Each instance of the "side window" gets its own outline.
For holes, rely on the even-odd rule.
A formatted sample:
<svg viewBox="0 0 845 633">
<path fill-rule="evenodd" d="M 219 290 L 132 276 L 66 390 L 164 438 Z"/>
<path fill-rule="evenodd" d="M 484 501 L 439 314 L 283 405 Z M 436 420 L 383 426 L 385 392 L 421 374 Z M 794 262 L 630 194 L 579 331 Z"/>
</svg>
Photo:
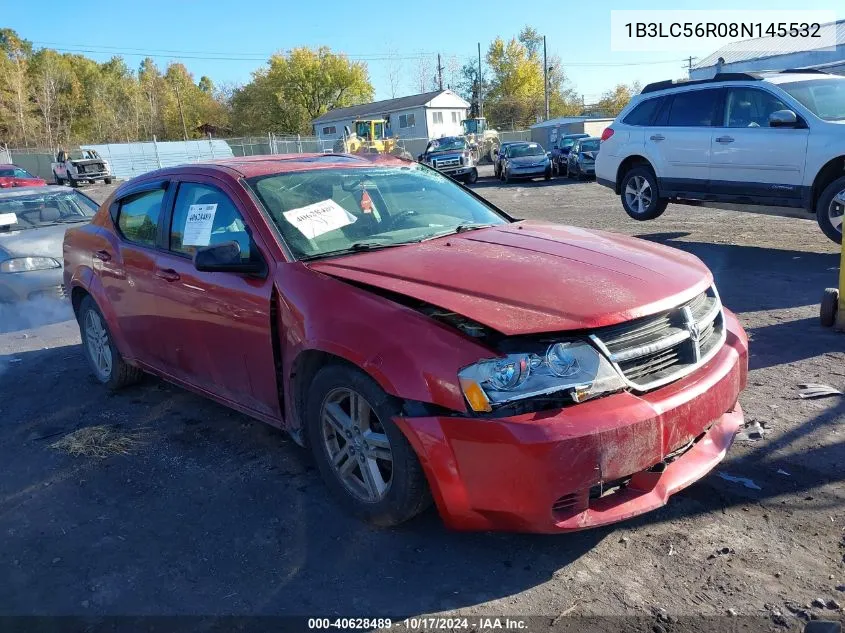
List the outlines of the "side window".
<svg viewBox="0 0 845 633">
<path fill-rule="evenodd" d="M 717 89 L 704 89 L 675 93 L 669 112 L 667 125 L 672 126 L 699 127 L 709 127 L 713 125 L 714 119 L 718 104 L 721 90 Z"/>
<path fill-rule="evenodd" d="M 769 115 L 775 111 L 789 109 L 784 103 L 771 94 L 763 90 L 752 88 L 732 88 L 727 91 L 724 122 L 724 127 L 739 128 L 748 127 L 752 128 L 769 127 Z"/>
<path fill-rule="evenodd" d="M 152 247 L 156 245 L 157 239 L 159 218 L 165 193 L 165 189 L 157 189 L 153 191 L 142 192 L 121 201 L 118 213 L 117 225 L 120 232 L 128 241 Z"/>
<path fill-rule="evenodd" d="M 197 247 L 217 244 L 229 241 L 237 241 L 240 247 L 242 260 L 249 261 L 251 254 L 251 240 L 241 215 L 229 197 L 217 188 L 209 185 L 182 182 L 179 186 L 174 207 L 170 231 L 169 250 L 192 257 Z"/>
<path fill-rule="evenodd" d="M 628 125 L 637 126 L 646 126 L 650 125 L 659 106 L 662 100 L 661 96 L 643 101 L 634 108 L 625 118 L 623 122 Z"/>
</svg>

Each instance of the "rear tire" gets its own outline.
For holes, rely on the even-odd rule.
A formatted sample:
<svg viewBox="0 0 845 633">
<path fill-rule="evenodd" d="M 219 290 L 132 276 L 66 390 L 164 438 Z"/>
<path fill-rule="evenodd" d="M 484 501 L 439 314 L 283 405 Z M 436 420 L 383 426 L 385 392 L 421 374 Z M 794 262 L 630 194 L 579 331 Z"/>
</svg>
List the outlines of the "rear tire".
<svg viewBox="0 0 845 633">
<path fill-rule="evenodd" d="M 623 176 L 621 186 L 621 197 L 623 208 L 630 217 L 639 221 L 644 221 L 654 219 L 662 215 L 668 205 L 668 199 L 660 198 L 655 175 L 651 168 L 643 166 L 639 166 L 631 169 Z"/>
<path fill-rule="evenodd" d="M 395 526 L 413 517 L 431 505 L 431 496 L 425 476 L 416 454 L 401 431 L 392 421 L 393 417 L 403 415 L 400 401 L 384 392 L 375 381 L 358 369 L 344 364 L 331 364 L 319 369 L 308 390 L 305 421 L 308 442 L 322 477 L 330 491 L 350 513 L 367 522 L 381 526 Z M 389 455 L 389 459 L 374 457 L 373 446 L 382 455 Z M 361 467 L 365 465 L 370 474 L 367 478 Z M 371 489 L 365 479 L 376 485 Z"/>
<path fill-rule="evenodd" d="M 842 226 L 845 209 L 845 175 L 832 182 L 825 188 L 820 196 L 816 205 L 816 216 L 817 222 L 823 233 L 834 242 L 841 244 L 842 240 Z"/>
<path fill-rule="evenodd" d="M 54 172 L 54 178 L 57 185 L 62 185 L 64 181 Z"/>
<path fill-rule="evenodd" d="M 126 363 L 115 346 L 106 321 L 95 302 L 90 296 L 86 296 L 81 302 L 77 315 L 84 352 L 96 379 L 113 391 L 137 382 L 144 376 L 142 370 Z"/>
</svg>

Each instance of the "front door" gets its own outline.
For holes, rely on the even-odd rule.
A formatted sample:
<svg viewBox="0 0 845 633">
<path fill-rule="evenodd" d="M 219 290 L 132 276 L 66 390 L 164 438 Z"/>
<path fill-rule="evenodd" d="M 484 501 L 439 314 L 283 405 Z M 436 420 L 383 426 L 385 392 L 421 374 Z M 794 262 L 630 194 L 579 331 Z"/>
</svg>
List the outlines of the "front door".
<svg viewBox="0 0 845 633">
<path fill-rule="evenodd" d="M 272 275 L 262 278 L 228 272 L 200 272 L 195 269 L 192 258 L 197 247 L 236 240 L 245 260 L 259 257 L 269 261 L 248 231 L 242 200 L 223 183 L 210 178 L 197 176 L 195 181 L 184 180 L 178 184 L 169 227 L 168 248 L 158 254 L 155 265 L 161 327 L 158 335 L 164 352 L 166 372 L 178 379 L 266 415 L 280 417 L 271 328 Z"/>
<path fill-rule="evenodd" d="M 726 89 L 723 121 L 711 131 L 711 192 L 719 194 L 793 199 L 800 202 L 809 131 L 805 129 L 769 127 L 769 114 L 790 108 L 770 92 L 760 88 L 737 87 Z"/>
<path fill-rule="evenodd" d="M 652 160 L 661 190 L 675 192 L 707 192 L 710 173 L 711 130 L 715 120 L 720 102 L 721 89 L 701 89 L 680 92 L 665 100 L 654 126 L 645 131 L 644 147 L 647 156 Z"/>
</svg>

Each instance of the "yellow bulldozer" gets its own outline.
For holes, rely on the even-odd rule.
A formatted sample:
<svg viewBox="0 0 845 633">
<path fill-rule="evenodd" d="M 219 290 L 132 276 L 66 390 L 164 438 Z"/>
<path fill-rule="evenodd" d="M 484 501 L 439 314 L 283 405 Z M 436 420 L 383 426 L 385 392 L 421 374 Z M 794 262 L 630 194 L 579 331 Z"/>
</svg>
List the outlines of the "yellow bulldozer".
<svg viewBox="0 0 845 633">
<path fill-rule="evenodd" d="M 373 119 L 371 120 L 359 120 L 353 121 L 352 130 L 345 128 L 343 137 L 335 142 L 333 150 L 339 153 L 388 154 L 413 161 L 413 156 L 398 145 L 396 138 L 389 135 L 389 125 L 385 119 Z"/>
</svg>

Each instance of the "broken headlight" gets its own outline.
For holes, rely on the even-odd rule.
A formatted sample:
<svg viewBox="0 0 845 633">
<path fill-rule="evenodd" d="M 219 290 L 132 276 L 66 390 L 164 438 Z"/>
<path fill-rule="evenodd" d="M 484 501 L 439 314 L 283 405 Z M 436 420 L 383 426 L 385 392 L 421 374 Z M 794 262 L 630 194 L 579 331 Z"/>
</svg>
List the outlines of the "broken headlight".
<svg viewBox="0 0 845 633">
<path fill-rule="evenodd" d="M 482 360 L 461 370 L 458 375 L 462 390 L 473 411 L 480 412 L 490 412 L 494 406 L 538 396 L 567 392 L 573 402 L 580 402 L 604 393 L 620 390 L 625 387 L 625 383 L 606 358 L 588 343 L 577 341 L 555 343 L 550 346 L 542 356 L 537 354 L 510 354 L 499 358 Z"/>
</svg>

